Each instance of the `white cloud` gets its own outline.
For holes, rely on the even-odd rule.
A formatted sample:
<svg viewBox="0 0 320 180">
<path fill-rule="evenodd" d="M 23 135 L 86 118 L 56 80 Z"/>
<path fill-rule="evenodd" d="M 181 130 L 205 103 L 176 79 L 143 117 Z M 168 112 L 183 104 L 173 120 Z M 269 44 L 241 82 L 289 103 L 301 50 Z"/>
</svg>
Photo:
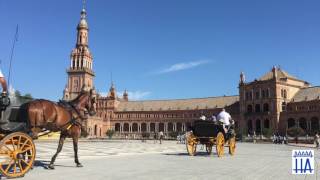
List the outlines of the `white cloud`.
<svg viewBox="0 0 320 180">
<path fill-rule="evenodd" d="M 139 91 L 128 91 L 129 100 L 140 100 L 144 99 L 150 95 L 152 93 L 148 91 L 143 91 L 137 90 Z M 119 91 L 121 92 L 117 92 L 117 96 L 121 98 L 123 97 L 123 95 L 124 91 Z M 98 93 L 102 96 L 107 96 L 108 93 L 104 92 L 100 92 L 102 93 Z"/>
<path fill-rule="evenodd" d="M 145 98 L 151 94 L 151 92 L 147 91 L 141 91 L 137 90 L 139 91 L 128 91 L 128 94 L 129 100 L 140 100 Z M 117 93 L 119 97 L 122 97 L 123 96 L 123 92 L 124 91 L 120 92 Z"/>
<path fill-rule="evenodd" d="M 174 64 L 167 68 L 161 70 L 155 73 L 157 74 L 161 74 L 173 72 L 178 71 L 194 68 L 198 66 L 210 63 L 212 61 L 206 60 L 198 60 L 200 61 L 185 62 Z"/>
</svg>

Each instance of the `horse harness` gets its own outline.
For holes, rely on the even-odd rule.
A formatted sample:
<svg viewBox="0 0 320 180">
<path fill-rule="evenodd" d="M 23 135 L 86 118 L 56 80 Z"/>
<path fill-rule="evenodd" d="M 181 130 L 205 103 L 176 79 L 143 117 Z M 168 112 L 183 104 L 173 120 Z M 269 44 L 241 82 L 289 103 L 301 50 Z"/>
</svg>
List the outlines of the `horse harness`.
<svg viewBox="0 0 320 180">
<path fill-rule="evenodd" d="M 62 128 L 67 127 L 66 129 L 68 130 L 73 126 L 75 125 L 80 127 L 81 129 L 82 125 L 81 122 L 77 121 L 78 117 L 79 118 L 82 120 L 86 119 L 81 115 L 81 114 L 79 110 L 71 103 L 66 101 L 60 100 L 58 104 L 66 108 L 69 113 L 71 117 L 71 120 L 62 126 Z M 74 116 L 73 112 L 75 112 L 77 116 Z"/>
</svg>

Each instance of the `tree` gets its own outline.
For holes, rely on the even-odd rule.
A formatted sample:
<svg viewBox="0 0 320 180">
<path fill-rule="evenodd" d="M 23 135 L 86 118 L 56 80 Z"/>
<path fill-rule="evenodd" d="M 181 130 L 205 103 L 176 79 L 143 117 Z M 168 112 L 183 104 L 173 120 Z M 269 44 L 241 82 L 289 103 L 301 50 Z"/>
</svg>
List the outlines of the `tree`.
<svg viewBox="0 0 320 180">
<path fill-rule="evenodd" d="M 21 92 L 18 90 L 15 91 L 15 96 L 18 98 L 22 97 L 21 96 Z"/>
<path fill-rule="evenodd" d="M 177 138 L 177 137 L 179 134 L 179 132 L 175 131 L 173 131 L 169 133 L 169 137 L 173 138 Z"/>
<path fill-rule="evenodd" d="M 27 93 L 23 96 L 28 99 L 33 99 L 32 95 L 30 93 Z"/>
<path fill-rule="evenodd" d="M 304 136 L 306 133 L 302 128 L 298 127 L 292 127 L 288 129 L 287 132 L 288 135 L 294 137 L 300 136 Z"/>
<path fill-rule="evenodd" d="M 108 139 L 111 139 L 115 132 L 114 130 L 110 129 L 106 131 L 106 135 L 110 138 Z"/>
<path fill-rule="evenodd" d="M 272 135 L 272 129 L 270 128 L 264 128 L 262 129 L 262 133 L 266 138 L 270 138 Z"/>
</svg>

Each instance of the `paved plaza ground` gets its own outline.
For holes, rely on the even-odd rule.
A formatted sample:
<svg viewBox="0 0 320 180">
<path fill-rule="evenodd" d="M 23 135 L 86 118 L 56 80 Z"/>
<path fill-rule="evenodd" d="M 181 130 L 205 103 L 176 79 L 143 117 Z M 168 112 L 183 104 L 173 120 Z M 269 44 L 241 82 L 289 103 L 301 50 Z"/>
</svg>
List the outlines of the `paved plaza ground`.
<svg viewBox="0 0 320 180">
<path fill-rule="evenodd" d="M 204 149 L 198 146 L 196 156 L 192 157 L 188 155 L 184 144 L 178 144 L 173 141 L 166 141 L 162 144 L 155 144 L 151 140 L 146 143 L 139 141 L 115 141 L 99 141 L 93 142 L 81 141 L 79 150 L 80 160 L 84 166 L 83 168 L 76 168 L 74 163 L 72 143 L 68 140 L 56 161 L 56 170 L 50 170 L 44 169 L 46 165 L 55 151 L 58 142 L 36 142 L 37 152 L 36 164 L 34 169 L 30 171 L 21 179 L 26 180 L 48 180 L 52 179 L 57 180 L 61 179 L 66 180 L 97 180 L 101 179 L 106 180 L 126 180 L 130 179 L 143 180 L 183 180 L 234 179 L 246 179 L 250 180 L 259 179 L 315 179 L 320 178 L 318 166 L 320 162 L 320 151 L 316 151 L 315 155 L 316 165 L 315 163 L 316 173 L 313 175 L 304 176 L 298 175 L 291 175 L 291 149 L 302 149 L 305 147 L 300 147 L 284 145 L 241 143 L 237 144 L 236 156 L 231 156 L 227 154 L 227 147 L 225 150 L 226 155 L 222 158 L 218 158 L 214 151 L 211 155 L 207 155 Z"/>
</svg>

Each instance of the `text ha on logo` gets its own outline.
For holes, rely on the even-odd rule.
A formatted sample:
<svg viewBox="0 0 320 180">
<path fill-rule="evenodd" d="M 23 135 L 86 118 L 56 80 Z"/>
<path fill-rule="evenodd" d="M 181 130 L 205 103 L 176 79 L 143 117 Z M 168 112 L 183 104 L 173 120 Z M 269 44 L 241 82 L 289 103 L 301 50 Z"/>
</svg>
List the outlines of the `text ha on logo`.
<svg viewBox="0 0 320 180">
<path fill-rule="evenodd" d="M 314 150 L 292 150 L 292 174 L 314 174 Z"/>
</svg>

